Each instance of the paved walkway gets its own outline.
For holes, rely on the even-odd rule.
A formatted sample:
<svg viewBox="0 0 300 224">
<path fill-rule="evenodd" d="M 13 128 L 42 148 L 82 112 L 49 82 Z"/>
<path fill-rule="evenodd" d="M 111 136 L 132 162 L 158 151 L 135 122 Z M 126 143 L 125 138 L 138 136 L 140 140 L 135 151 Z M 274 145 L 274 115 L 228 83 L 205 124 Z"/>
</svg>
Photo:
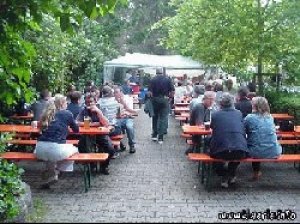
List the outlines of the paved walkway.
<svg viewBox="0 0 300 224">
<path fill-rule="evenodd" d="M 151 120 L 142 110 L 135 120 L 137 140 L 137 152 L 129 155 L 128 150 L 122 153 L 120 157 L 111 162 L 109 176 L 97 175 L 92 182 L 92 188 L 84 194 L 82 177 L 79 172 L 66 173 L 61 176 L 59 181 L 49 190 L 39 190 L 41 163 L 24 164 L 26 171 L 24 179 L 31 187 L 34 198 L 41 198 L 47 208 L 47 213 L 43 222 L 199 222 L 219 222 L 223 220 L 218 219 L 218 212 L 237 212 L 243 209 L 250 209 L 250 212 L 264 212 L 267 208 L 274 212 L 278 209 L 285 210 L 289 209 L 297 213 L 298 217 L 294 221 L 300 221 L 300 174 L 294 169 L 292 164 L 263 164 L 262 168 L 263 176 L 261 181 L 253 183 L 248 180 L 251 175 L 251 164 L 242 164 L 238 169 L 238 186 L 234 189 L 221 189 L 218 178 L 214 178 L 212 192 L 206 192 L 200 183 L 200 179 L 197 173 L 197 164 L 189 161 L 184 154 L 186 147 L 184 139 L 180 138 L 181 129 L 178 122 L 173 117 L 169 117 L 169 127 L 168 134 L 163 145 L 151 141 L 150 137 L 151 131 Z"/>
</svg>

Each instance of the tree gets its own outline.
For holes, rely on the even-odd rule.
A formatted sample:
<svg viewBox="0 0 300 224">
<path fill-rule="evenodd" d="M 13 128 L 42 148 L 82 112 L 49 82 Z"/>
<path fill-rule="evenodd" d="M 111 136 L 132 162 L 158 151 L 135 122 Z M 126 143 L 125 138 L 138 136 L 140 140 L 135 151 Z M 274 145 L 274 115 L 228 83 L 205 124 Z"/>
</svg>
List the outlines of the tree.
<svg viewBox="0 0 300 224">
<path fill-rule="evenodd" d="M 29 0 L 25 1 L 17 0 L 5 0 L 0 2 L 0 78 L 5 81 L 0 83 L 0 102 L 10 105 L 14 104 L 23 95 L 28 101 L 33 92 L 28 87 L 32 73 L 31 68 L 32 62 L 36 56 L 36 52 L 34 46 L 28 41 L 24 40 L 24 35 L 27 30 L 39 30 L 42 21 L 46 14 L 52 15 L 60 24 L 61 30 L 71 33 L 81 24 L 84 17 L 95 19 L 108 13 L 113 11 L 117 2 L 125 3 L 127 0 L 88 0 L 84 1 L 80 0 Z"/>
<path fill-rule="evenodd" d="M 127 7 L 123 7 L 120 4 L 116 9 L 114 14 L 100 20 L 106 23 L 114 24 L 114 28 L 119 28 L 120 34 L 114 37 L 114 42 L 118 45 L 120 50 L 123 54 L 127 52 L 136 52 L 152 54 L 168 54 L 169 52 L 163 47 L 159 45 L 159 39 L 168 34 L 163 30 L 151 30 L 152 25 L 164 17 L 174 15 L 174 11 L 173 7 L 168 4 L 169 0 L 152 1 L 146 0 L 130 0 Z"/>
<path fill-rule="evenodd" d="M 298 26 L 300 17 L 298 13 L 300 9 L 300 2 L 296 0 L 287 1 L 269 0 L 230 0 L 225 1 L 221 0 L 212 1 L 206 0 L 190 0 L 186 1 L 172 0 L 172 4 L 177 6 L 177 14 L 173 17 L 164 19 L 159 24 L 168 27 L 168 35 L 162 42 L 169 48 L 174 49 L 185 55 L 191 56 L 195 59 L 210 65 L 215 65 L 220 66 L 225 70 L 229 72 L 246 71 L 251 66 L 256 66 L 259 85 L 259 91 L 261 94 L 263 90 L 262 73 L 268 73 L 275 72 L 279 63 L 283 61 L 289 63 L 286 58 L 294 54 L 296 49 L 299 53 L 299 30 Z"/>
</svg>

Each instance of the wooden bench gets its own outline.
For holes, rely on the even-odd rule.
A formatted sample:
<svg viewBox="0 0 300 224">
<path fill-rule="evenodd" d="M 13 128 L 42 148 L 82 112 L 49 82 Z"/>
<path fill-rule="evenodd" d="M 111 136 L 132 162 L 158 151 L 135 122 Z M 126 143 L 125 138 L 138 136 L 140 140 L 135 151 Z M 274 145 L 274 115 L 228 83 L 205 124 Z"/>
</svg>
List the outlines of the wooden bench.
<svg viewBox="0 0 300 224">
<path fill-rule="evenodd" d="M 217 159 L 210 157 L 210 155 L 203 153 L 189 153 L 188 155 L 188 159 L 192 161 L 198 162 L 202 164 L 201 175 L 201 183 L 203 184 L 205 179 L 205 186 L 206 190 L 210 191 L 210 181 L 212 173 L 212 163 L 217 162 L 229 162 L 228 160 Z M 279 157 L 280 158 L 274 159 L 264 159 L 248 158 L 240 160 L 235 160 L 229 161 L 232 162 L 234 161 L 239 162 L 270 162 L 281 163 L 300 162 L 300 154 L 284 154 Z"/>
<path fill-rule="evenodd" d="M 77 153 L 66 159 L 64 160 L 69 161 L 73 161 L 75 162 L 83 165 L 84 182 L 85 192 L 89 191 L 88 190 L 91 186 L 91 174 L 90 163 L 93 162 L 103 162 L 107 160 L 108 158 L 108 153 Z M 34 153 L 14 152 L 5 152 L 1 154 L 0 153 L 0 158 L 15 161 L 39 161 Z"/>
<path fill-rule="evenodd" d="M 7 141 L 7 143 L 16 145 L 20 145 L 35 146 L 37 142 L 37 140 L 33 139 L 15 139 Z M 112 142 L 113 146 L 120 146 L 120 142 L 121 140 L 117 137 L 116 139 L 112 139 Z M 69 144 L 78 145 L 79 140 L 67 140 L 66 143 Z"/>
</svg>

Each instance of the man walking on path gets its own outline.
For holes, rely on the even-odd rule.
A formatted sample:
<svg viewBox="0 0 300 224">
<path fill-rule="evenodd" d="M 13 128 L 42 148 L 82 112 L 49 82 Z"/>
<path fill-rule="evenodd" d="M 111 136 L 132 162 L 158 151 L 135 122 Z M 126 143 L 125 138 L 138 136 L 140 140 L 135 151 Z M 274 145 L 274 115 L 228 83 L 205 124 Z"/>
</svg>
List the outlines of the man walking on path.
<svg viewBox="0 0 300 224">
<path fill-rule="evenodd" d="M 169 96 L 174 94 L 174 86 L 169 78 L 163 74 L 163 69 L 156 69 L 156 76 L 150 81 L 149 90 L 153 106 L 154 114 L 152 118 L 152 141 L 158 141 L 159 145 L 163 143 L 163 135 L 167 133 L 168 124 L 168 120 L 169 104 L 168 102 Z"/>
</svg>

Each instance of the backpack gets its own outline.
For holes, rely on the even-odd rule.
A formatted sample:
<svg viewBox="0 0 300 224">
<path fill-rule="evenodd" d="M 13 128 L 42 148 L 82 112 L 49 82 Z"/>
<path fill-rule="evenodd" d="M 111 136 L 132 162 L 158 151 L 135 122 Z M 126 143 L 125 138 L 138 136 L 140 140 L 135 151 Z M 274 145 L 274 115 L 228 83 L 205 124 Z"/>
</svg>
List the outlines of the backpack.
<svg viewBox="0 0 300 224">
<path fill-rule="evenodd" d="M 16 114 L 20 116 L 24 116 L 28 115 L 28 114 L 30 111 L 30 107 L 26 104 L 24 100 L 20 100 L 17 106 L 16 107 Z"/>
</svg>

